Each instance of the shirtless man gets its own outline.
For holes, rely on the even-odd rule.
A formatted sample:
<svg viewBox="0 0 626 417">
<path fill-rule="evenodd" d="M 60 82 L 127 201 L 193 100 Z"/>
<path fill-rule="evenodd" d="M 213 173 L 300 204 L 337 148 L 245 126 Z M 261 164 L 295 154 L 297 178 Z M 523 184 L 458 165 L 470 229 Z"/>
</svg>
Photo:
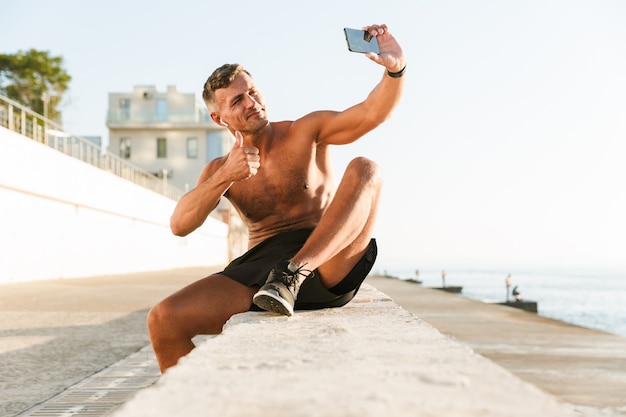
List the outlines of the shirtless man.
<svg viewBox="0 0 626 417">
<path fill-rule="evenodd" d="M 351 300 L 370 271 L 376 257 L 376 243 L 372 235 L 381 185 L 379 169 L 375 163 L 360 156 L 350 162 L 338 186 L 334 182 L 329 155 L 329 145 L 344 145 L 353 142 L 388 119 L 399 101 L 403 87 L 406 61 L 402 48 L 384 24 L 363 28 L 378 39 L 380 54 L 368 53 L 367 57 L 384 68 L 382 79 L 364 101 L 343 111 L 315 111 L 295 121 L 269 122 L 264 99 L 247 71 L 237 64 L 227 64 L 217 69 L 206 82 L 202 96 L 215 122 L 228 128 L 237 140 L 229 153 L 208 163 L 203 170 L 195 187 L 180 199 L 171 218 L 171 228 L 174 234 L 184 236 L 200 227 L 222 197 L 228 198 L 249 230 L 249 250 L 221 271 L 193 283 L 161 301 L 148 314 L 148 325 L 151 341 L 162 372 L 173 365 L 195 347 L 191 339 L 198 334 L 218 334 L 231 316 L 254 308 L 292 316 L 294 309 L 310 309 L 342 306 Z"/>
</svg>

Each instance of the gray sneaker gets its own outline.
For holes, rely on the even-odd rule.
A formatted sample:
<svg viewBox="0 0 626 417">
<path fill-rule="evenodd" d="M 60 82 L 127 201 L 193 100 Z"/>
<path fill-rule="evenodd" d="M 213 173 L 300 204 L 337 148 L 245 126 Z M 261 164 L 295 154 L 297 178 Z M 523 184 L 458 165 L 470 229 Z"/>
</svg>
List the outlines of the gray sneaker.
<svg viewBox="0 0 626 417">
<path fill-rule="evenodd" d="M 277 263 L 270 273 L 266 282 L 254 296 L 253 301 L 254 304 L 264 310 L 289 316 L 293 315 L 293 310 L 301 282 L 300 274 L 306 277 L 313 276 L 314 272 L 304 269 L 289 261 L 282 261 Z"/>
</svg>

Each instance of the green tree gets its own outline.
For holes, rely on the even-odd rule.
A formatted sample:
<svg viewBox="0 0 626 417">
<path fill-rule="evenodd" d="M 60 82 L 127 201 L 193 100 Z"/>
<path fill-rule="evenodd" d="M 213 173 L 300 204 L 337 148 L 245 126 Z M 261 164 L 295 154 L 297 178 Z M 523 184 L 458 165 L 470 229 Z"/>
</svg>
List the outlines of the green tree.
<svg viewBox="0 0 626 417">
<path fill-rule="evenodd" d="M 0 93 L 14 100 L 36 112 L 56 121 L 61 121 L 61 114 L 59 107 L 63 93 L 67 90 L 71 77 L 63 67 L 63 58 L 59 56 L 50 56 L 48 51 L 41 51 L 34 49 L 26 51 L 19 51 L 15 54 L 0 54 Z"/>
</svg>

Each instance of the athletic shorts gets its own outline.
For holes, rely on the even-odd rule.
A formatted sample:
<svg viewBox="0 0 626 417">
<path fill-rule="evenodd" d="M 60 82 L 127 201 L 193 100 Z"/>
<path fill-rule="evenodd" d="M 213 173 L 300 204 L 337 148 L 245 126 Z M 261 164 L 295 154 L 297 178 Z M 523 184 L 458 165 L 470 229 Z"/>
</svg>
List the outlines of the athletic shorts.
<svg viewBox="0 0 626 417">
<path fill-rule="evenodd" d="M 230 263 L 220 274 L 228 277 L 247 286 L 264 286 L 270 272 L 278 261 L 290 259 L 299 251 L 311 233 L 313 229 L 301 229 L 279 233 L 267 239 Z M 295 305 L 295 309 L 305 310 L 335 307 L 340 307 L 346 304 L 354 297 L 373 266 L 377 255 L 377 247 L 375 239 L 371 239 L 363 256 L 348 274 L 334 287 L 326 289 L 322 284 L 316 269 L 314 276 L 307 278 L 302 284 Z M 252 305 L 251 310 L 259 311 L 256 306 Z"/>
</svg>

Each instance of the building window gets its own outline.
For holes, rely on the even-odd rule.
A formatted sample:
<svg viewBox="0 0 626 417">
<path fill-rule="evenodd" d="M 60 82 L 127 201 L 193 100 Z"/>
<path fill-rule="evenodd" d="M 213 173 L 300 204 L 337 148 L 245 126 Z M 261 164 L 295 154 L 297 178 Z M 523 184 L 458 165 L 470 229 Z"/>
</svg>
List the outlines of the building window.
<svg viewBox="0 0 626 417">
<path fill-rule="evenodd" d="M 131 103 L 129 98 L 120 98 L 119 101 L 119 110 L 120 120 L 128 120 L 130 117 L 130 103 Z"/>
<path fill-rule="evenodd" d="M 187 138 L 187 158 L 192 159 L 194 159 L 198 157 L 198 139 L 195 137 L 191 137 Z"/>
<path fill-rule="evenodd" d="M 168 108 L 167 104 L 168 104 L 166 99 L 160 99 L 162 98 L 156 100 L 156 115 L 157 121 L 162 122 L 164 122 L 168 120 Z"/>
<path fill-rule="evenodd" d="M 157 138 L 157 158 L 167 158 L 167 143 L 166 138 Z"/>
<path fill-rule="evenodd" d="M 206 136 L 206 160 L 207 162 L 212 160 L 223 155 L 224 153 L 223 145 L 225 141 L 223 134 L 219 131 L 207 131 Z M 232 137 L 229 132 L 228 136 Z"/>
<path fill-rule="evenodd" d="M 124 159 L 130 159 L 131 157 L 131 139 L 127 137 L 122 137 L 124 138 L 120 138 L 119 152 L 119 156 Z"/>
</svg>

